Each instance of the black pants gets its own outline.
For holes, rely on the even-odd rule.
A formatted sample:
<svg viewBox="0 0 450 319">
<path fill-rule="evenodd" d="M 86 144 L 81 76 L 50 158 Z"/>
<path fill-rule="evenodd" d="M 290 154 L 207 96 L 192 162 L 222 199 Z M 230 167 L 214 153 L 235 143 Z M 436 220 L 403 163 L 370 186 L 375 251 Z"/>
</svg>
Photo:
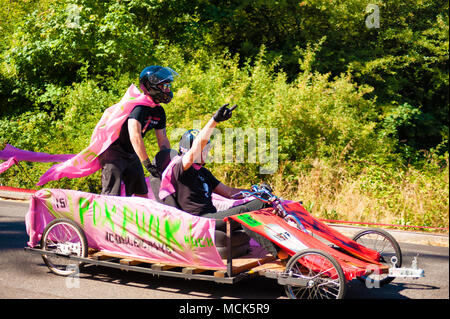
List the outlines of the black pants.
<svg viewBox="0 0 450 319">
<path fill-rule="evenodd" d="M 253 211 L 269 207 L 266 204 L 257 199 L 254 200 L 241 205 L 236 206 L 226 210 L 215 212 L 217 213 L 210 213 L 202 215 L 201 217 L 212 218 L 216 220 L 216 229 L 221 231 L 226 232 L 226 223 L 223 219 L 230 216 Z M 277 255 L 279 248 L 269 240 L 261 235 L 252 231 L 246 227 L 239 223 L 233 220 L 230 220 L 231 231 L 235 230 L 244 229 L 245 233 L 251 238 L 252 238 L 275 257 L 277 257 Z"/>
<path fill-rule="evenodd" d="M 144 195 L 148 193 L 148 188 L 145 179 L 145 177 L 141 162 L 136 154 L 129 154 L 125 152 L 119 147 L 115 145 L 112 145 L 103 153 L 98 157 L 102 167 L 102 195 L 107 195 L 120 196 L 121 188 L 121 182 L 124 181 L 126 196 L 130 196 L 134 194 L 140 195 Z"/>
</svg>

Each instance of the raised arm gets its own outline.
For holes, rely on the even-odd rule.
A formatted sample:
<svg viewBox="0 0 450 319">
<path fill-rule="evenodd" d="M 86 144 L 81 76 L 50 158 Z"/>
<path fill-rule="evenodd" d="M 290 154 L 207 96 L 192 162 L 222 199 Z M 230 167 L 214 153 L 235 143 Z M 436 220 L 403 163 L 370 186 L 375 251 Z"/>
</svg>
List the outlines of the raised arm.
<svg viewBox="0 0 450 319">
<path fill-rule="evenodd" d="M 194 140 L 192 146 L 187 153 L 183 156 L 182 161 L 183 170 L 185 171 L 191 167 L 194 163 L 200 159 L 203 150 L 210 138 L 214 129 L 218 123 L 227 120 L 231 117 L 233 110 L 238 106 L 236 105 L 230 108 L 227 108 L 228 104 L 224 104 L 215 114 L 202 129 L 199 134 Z"/>
</svg>

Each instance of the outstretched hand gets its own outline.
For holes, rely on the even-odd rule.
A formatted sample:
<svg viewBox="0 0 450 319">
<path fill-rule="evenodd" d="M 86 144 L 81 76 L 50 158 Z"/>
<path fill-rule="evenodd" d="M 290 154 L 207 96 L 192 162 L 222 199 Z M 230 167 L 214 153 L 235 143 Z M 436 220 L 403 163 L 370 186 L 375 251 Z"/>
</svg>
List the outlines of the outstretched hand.
<svg viewBox="0 0 450 319">
<path fill-rule="evenodd" d="M 156 166 L 157 165 L 152 164 L 149 159 L 147 159 L 142 162 L 143 165 L 152 176 L 155 177 L 161 178 L 161 174 L 158 170 Z"/>
<path fill-rule="evenodd" d="M 225 121 L 232 117 L 232 112 L 237 106 L 238 105 L 234 105 L 230 108 L 229 108 L 226 107 L 230 104 L 227 103 L 223 105 L 222 105 L 213 117 L 214 121 L 219 122 Z"/>
</svg>

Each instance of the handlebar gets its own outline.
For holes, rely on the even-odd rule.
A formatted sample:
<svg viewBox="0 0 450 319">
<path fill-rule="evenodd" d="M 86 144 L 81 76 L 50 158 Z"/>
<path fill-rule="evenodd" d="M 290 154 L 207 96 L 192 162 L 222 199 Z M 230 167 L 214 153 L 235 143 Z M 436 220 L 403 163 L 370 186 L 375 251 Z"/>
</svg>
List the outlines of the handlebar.
<svg viewBox="0 0 450 319">
<path fill-rule="evenodd" d="M 241 191 L 232 196 L 233 197 L 237 197 L 241 195 L 244 197 L 254 197 L 266 203 L 270 203 L 279 198 L 270 192 L 267 188 L 256 185 L 252 185 L 251 187 L 251 191 Z"/>
<path fill-rule="evenodd" d="M 283 206 L 280 198 L 273 194 L 271 188 L 269 191 L 270 186 L 260 185 L 252 185 L 251 191 L 241 191 L 234 196 L 241 195 L 244 197 L 253 197 L 263 202 L 271 205 L 274 209 L 276 214 L 282 218 L 286 220 L 294 218 L 298 228 L 307 233 L 308 232 L 301 222 L 297 217 L 290 216 L 286 210 Z"/>
<path fill-rule="evenodd" d="M 278 210 L 280 210 L 281 215 L 286 215 L 282 213 L 286 213 L 284 209 L 281 205 L 281 203 L 280 198 L 273 194 L 271 188 L 269 191 L 270 186 L 258 185 L 252 185 L 251 187 L 251 191 L 242 191 L 234 195 L 233 197 L 236 197 L 240 195 L 244 197 L 244 198 L 249 197 L 253 197 L 265 203 L 271 204 L 272 206 Z"/>
</svg>

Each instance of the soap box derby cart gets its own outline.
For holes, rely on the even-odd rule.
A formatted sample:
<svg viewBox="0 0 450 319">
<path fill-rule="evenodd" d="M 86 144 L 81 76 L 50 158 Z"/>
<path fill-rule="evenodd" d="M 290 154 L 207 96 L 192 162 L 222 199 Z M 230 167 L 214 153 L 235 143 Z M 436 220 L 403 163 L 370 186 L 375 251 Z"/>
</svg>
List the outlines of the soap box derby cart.
<svg viewBox="0 0 450 319">
<path fill-rule="evenodd" d="M 215 195 L 212 200 L 220 210 L 255 198 L 270 203 L 270 208 L 232 216 L 227 219 L 227 232 L 215 231 L 215 220 L 192 215 L 152 199 L 136 197 L 107 196 L 71 190 L 53 189 L 42 189 L 32 196 L 26 219 L 26 227 L 29 238 L 25 251 L 41 254 L 45 263 L 52 272 L 58 275 L 73 276 L 82 266 L 97 265 L 150 274 L 190 279 L 206 280 L 232 284 L 245 278 L 256 276 L 272 278 L 285 287 L 288 298 L 344 298 L 347 282 L 354 279 L 362 280 L 372 287 L 378 287 L 389 283 L 396 277 L 424 277 L 424 271 L 416 267 L 402 268 L 402 253 L 396 240 L 386 231 L 377 229 L 364 229 L 350 239 L 312 216 L 305 209 L 301 203 L 280 199 L 265 187 L 254 186 L 251 191 L 241 193 L 245 199 L 231 200 Z M 274 257 L 252 240 L 242 231 L 231 231 L 231 219 L 270 240 L 289 256 L 288 262 Z"/>
</svg>

